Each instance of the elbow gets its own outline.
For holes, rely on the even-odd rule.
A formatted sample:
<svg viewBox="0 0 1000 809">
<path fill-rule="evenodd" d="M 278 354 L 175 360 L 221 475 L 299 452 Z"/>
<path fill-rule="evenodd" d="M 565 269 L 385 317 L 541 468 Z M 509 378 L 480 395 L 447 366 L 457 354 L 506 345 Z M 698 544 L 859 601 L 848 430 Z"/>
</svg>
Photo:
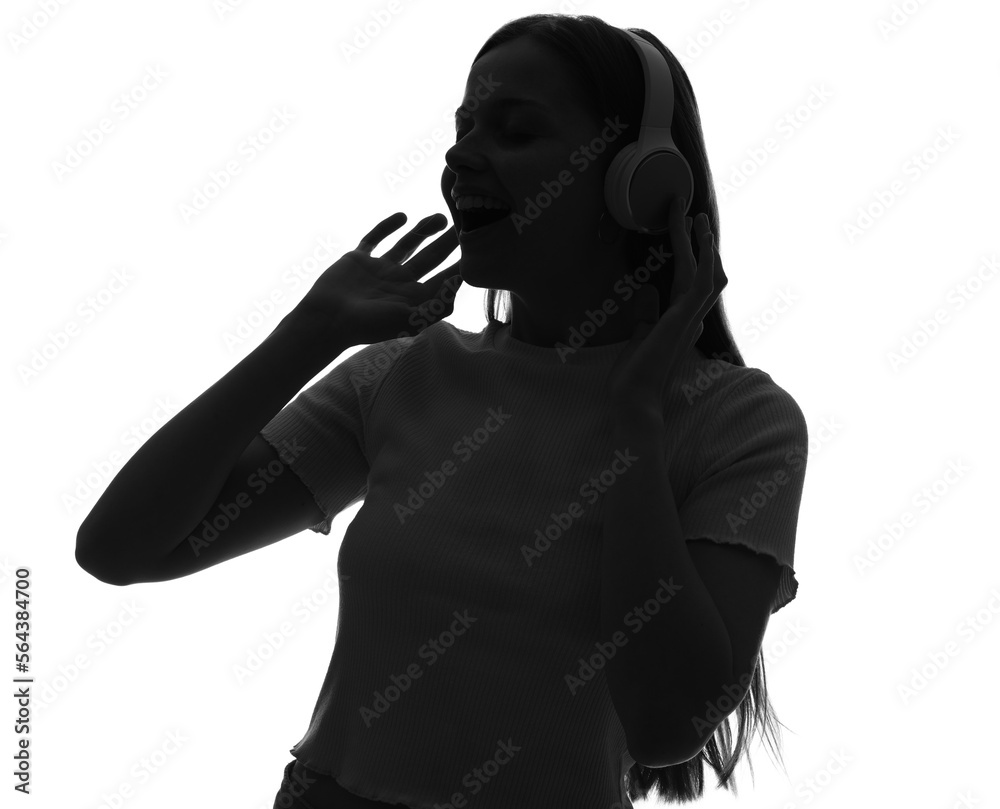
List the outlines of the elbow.
<svg viewBox="0 0 1000 809">
<path fill-rule="evenodd" d="M 630 754 L 637 764 L 649 768 L 660 768 L 680 765 L 696 757 L 704 748 L 708 740 L 693 749 L 689 746 L 680 745 L 675 742 L 663 743 L 659 745 L 648 745 L 637 750 L 629 749 Z"/>
<path fill-rule="evenodd" d="M 675 725 L 661 724 L 653 731 L 642 734 L 640 738 L 628 743 L 628 749 L 630 754 L 637 764 L 650 768 L 659 768 L 680 765 L 696 757 L 704 748 L 712 736 L 695 738 L 690 732 L 686 733 Z"/>
<path fill-rule="evenodd" d="M 638 722 L 631 722 L 628 750 L 638 764 L 652 768 L 658 768 L 682 764 L 698 756 L 707 746 L 718 729 L 740 705 L 749 694 L 753 668 L 750 672 L 738 680 L 739 685 L 717 685 L 702 691 L 699 697 L 689 700 L 686 707 L 682 709 L 673 704 L 666 706 L 661 702 L 642 713 L 630 715 L 645 717 Z M 734 678 L 714 679 L 705 677 L 702 682 L 733 683 Z"/>
<path fill-rule="evenodd" d="M 678 712 L 675 708 L 668 713 L 662 710 L 650 710 L 643 714 L 647 718 L 637 727 L 633 727 L 628 740 L 628 749 L 635 762 L 648 768 L 659 768 L 680 765 L 698 756 L 709 742 L 728 714 L 713 710 L 710 702 L 702 700 L 701 706 Z"/>
<path fill-rule="evenodd" d="M 75 559 L 79 567 L 87 573 L 103 583 L 118 586 L 126 586 L 134 583 L 133 577 L 123 575 L 122 571 L 110 570 L 107 565 L 95 560 L 93 554 L 84 552 L 78 537 L 75 553 Z"/>
</svg>

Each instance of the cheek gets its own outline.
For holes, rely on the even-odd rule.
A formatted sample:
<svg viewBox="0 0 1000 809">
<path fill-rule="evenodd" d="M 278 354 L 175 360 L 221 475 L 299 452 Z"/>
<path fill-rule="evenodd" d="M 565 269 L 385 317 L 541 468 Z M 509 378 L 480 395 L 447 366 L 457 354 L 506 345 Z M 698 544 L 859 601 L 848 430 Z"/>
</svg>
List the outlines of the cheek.
<svg viewBox="0 0 1000 809">
<path fill-rule="evenodd" d="M 453 224 L 457 225 L 457 212 L 451 194 L 456 178 L 455 173 L 445 166 L 441 176 L 440 187 L 443 199 L 451 217 Z"/>
<path fill-rule="evenodd" d="M 606 209 L 604 193 L 604 173 L 599 171 L 593 163 L 588 171 L 589 176 L 586 177 L 586 182 L 580 182 L 584 177 L 578 177 L 576 185 L 577 198 L 574 204 L 582 211 L 586 211 L 593 214 L 595 218 Z"/>
<path fill-rule="evenodd" d="M 455 173 L 448 167 L 444 166 L 442 173 L 440 184 L 442 195 L 448 198 L 456 179 Z"/>
<path fill-rule="evenodd" d="M 559 227 L 579 232 L 581 227 L 596 228 L 601 214 L 605 209 L 603 195 L 603 186 L 598 187 L 591 183 L 584 183 L 578 174 L 572 184 L 562 184 L 558 181 L 541 183 L 535 195 L 531 195 L 530 199 L 540 212 L 539 220 L 550 219 Z M 522 196 L 521 202 L 522 208 L 526 202 Z"/>
</svg>

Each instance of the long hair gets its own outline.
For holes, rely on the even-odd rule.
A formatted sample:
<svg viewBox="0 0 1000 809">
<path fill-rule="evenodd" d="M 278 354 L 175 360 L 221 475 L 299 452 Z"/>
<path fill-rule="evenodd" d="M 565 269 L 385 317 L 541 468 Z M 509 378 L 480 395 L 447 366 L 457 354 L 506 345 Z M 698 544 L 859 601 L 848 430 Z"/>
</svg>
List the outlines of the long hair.
<svg viewBox="0 0 1000 809">
<path fill-rule="evenodd" d="M 588 15 L 534 14 L 510 21 L 493 33 L 475 56 L 473 63 L 492 48 L 523 35 L 529 35 L 554 50 L 570 63 L 581 80 L 590 103 L 591 112 L 599 120 L 618 114 L 630 132 L 638 132 L 644 100 L 644 76 L 639 58 L 630 44 L 607 23 L 597 17 Z M 706 212 L 716 245 L 721 244 L 718 207 L 696 100 L 687 74 L 674 55 L 653 35 L 642 28 L 629 29 L 654 45 L 667 60 L 673 78 L 674 104 L 671 132 L 675 143 L 690 165 L 694 181 L 690 209 L 692 214 Z M 735 343 L 720 296 L 704 318 L 704 330 L 695 345 L 707 356 L 745 367 L 745 362 Z M 652 247 L 661 245 L 664 236 L 624 231 L 632 266 L 640 265 Z M 490 288 L 484 302 L 489 323 L 510 323 L 510 296 L 508 292 Z M 668 261 L 667 272 L 654 273 L 652 283 L 658 288 L 661 316 L 668 309 L 673 263 Z M 609 148 L 609 159 L 636 138 L 622 140 Z M 500 292 L 505 309 L 503 320 L 498 317 L 497 301 Z M 693 252 L 697 262 L 700 256 L 700 240 L 693 239 Z"/>
<path fill-rule="evenodd" d="M 638 132 L 644 100 L 644 76 L 638 54 L 613 27 L 599 18 L 588 15 L 536 14 L 508 21 L 486 41 L 472 62 L 493 48 L 518 37 L 528 34 L 563 57 L 579 76 L 594 115 L 600 120 L 618 113 L 630 132 Z M 627 794 L 632 801 L 648 799 L 650 791 L 662 802 L 689 802 L 703 797 L 705 761 L 715 770 L 720 786 L 738 794 L 733 773 L 740 758 L 748 752 L 753 732 L 763 727 L 763 737 L 772 742 L 778 722 L 767 695 L 764 658 L 760 652 L 747 695 L 738 706 L 738 732 L 735 750 L 731 750 L 731 734 L 728 716 L 698 755 L 686 762 L 657 769 L 635 764 L 626 775 Z M 675 144 L 690 164 L 694 180 L 691 213 L 706 212 L 717 244 L 720 234 L 718 207 L 695 97 L 688 76 L 674 55 L 651 32 L 635 28 L 630 30 L 655 46 L 668 62 L 673 79 L 674 107 L 671 131 Z M 704 320 L 704 330 L 695 345 L 707 356 L 736 365 L 747 366 L 732 336 L 720 296 Z M 510 295 L 505 291 L 490 288 L 486 298 L 486 315 L 490 323 L 510 323 Z M 642 234 L 635 231 L 624 231 L 631 263 L 639 265 L 649 249 L 662 242 L 663 235 Z M 671 262 L 668 272 L 654 274 L 660 302 L 660 316 L 667 310 L 673 274 Z M 498 293 L 503 291 L 507 311 L 502 321 L 495 312 Z M 693 239 L 693 253 L 698 261 L 700 241 Z M 609 157 L 629 143 L 625 139 Z"/>
</svg>

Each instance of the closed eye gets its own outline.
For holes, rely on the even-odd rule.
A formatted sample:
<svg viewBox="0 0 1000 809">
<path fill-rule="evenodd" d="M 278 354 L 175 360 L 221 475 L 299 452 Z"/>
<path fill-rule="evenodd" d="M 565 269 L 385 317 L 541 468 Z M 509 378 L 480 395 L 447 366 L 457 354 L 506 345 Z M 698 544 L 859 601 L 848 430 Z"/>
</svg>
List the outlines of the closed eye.
<svg viewBox="0 0 1000 809">
<path fill-rule="evenodd" d="M 501 137 L 513 141 L 525 141 L 533 139 L 535 137 L 533 134 L 527 133 L 508 132 L 502 134 Z M 467 134 L 467 130 L 461 130 L 456 133 L 456 143 Z"/>
</svg>

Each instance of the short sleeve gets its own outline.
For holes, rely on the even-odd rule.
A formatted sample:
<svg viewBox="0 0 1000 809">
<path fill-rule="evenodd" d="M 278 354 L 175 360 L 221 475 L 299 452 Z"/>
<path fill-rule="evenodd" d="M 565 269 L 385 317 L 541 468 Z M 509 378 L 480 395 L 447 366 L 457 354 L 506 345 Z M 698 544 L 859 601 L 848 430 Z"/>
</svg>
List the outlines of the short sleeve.
<svg viewBox="0 0 1000 809">
<path fill-rule="evenodd" d="M 752 374 L 731 388 L 706 426 L 696 451 L 695 480 L 678 511 L 685 539 L 707 538 L 720 543 L 739 544 L 775 558 L 783 568 L 771 613 L 776 612 L 795 597 L 798 585 L 793 565 L 796 532 L 808 452 L 808 435 L 805 419 L 796 401 L 764 372 L 754 368 Z"/>
<path fill-rule="evenodd" d="M 327 517 L 309 528 L 316 532 L 329 535 L 333 518 L 341 511 L 366 497 L 370 465 L 366 452 L 365 426 L 372 403 L 395 361 L 412 343 L 413 337 L 404 337 L 366 346 L 342 361 L 320 380 L 300 393 L 260 430 L 260 434 L 278 453 L 281 459 L 305 485 Z"/>
</svg>

